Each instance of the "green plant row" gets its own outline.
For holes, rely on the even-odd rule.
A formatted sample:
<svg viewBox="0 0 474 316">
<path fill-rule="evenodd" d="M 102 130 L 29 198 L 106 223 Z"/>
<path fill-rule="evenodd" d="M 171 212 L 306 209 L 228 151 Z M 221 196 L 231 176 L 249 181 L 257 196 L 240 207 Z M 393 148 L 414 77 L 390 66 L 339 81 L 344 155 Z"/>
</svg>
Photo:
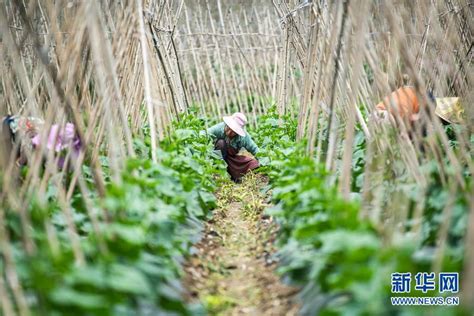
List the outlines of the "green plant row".
<svg viewBox="0 0 474 316">
<path fill-rule="evenodd" d="M 192 315 L 197 312 L 183 302 L 180 283 L 182 258 L 189 253 L 191 245 L 199 239 L 203 221 L 210 216 L 209 212 L 215 205 L 215 199 L 212 193 L 218 183 L 216 179 L 225 169 L 218 159 L 214 160 L 213 148 L 206 136 L 199 133 L 204 127 L 204 122 L 191 115 L 181 117 L 180 122 L 173 125 L 171 136 L 161 142 L 158 156 L 161 162 L 153 163 L 149 156 L 149 135 L 143 141 L 135 140 L 135 146 L 140 157 L 127 160 L 121 174 L 117 177 L 110 175 L 105 157 L 101 159 L 107 182 L 105 199 L 99 199 L 94 192 L 91 178 L 86 178 L 92 193 L 87 200 L 77 191 L 74 195 L 69 211 L 77 229 L 79 242 L 85 259 L 83 264 L 77 264 L 72 249 L 66 213 L 60 209 L 55 185 L 49 185 L 46 202 L 33 201 L 28 209 L 32 219 L 31 231 L 36 247 L 34 254 L 28 256 L 23 248 L 19 214 L 7 209 L 7 223 L 14 255 L 14 262 L 28 303 L 34 315 L 152 315 L 170 314 Z M 91 213 L 98 218 L 98 228 L 91 220 Z M 0 261 L 1 271 L 6 267 L 2 257 Z M 90 170 L 84 166 L 84 174 L 90 174 Z"/>
</svg>

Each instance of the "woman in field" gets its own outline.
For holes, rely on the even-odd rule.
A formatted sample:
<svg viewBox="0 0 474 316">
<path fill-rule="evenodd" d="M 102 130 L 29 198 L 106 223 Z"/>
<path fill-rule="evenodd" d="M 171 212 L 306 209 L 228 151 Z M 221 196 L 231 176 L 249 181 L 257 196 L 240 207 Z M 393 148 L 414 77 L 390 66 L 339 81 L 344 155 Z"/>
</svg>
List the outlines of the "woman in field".
<svg viewBox="0 0 474 316">
<path fill-rule="evenodd" d="M 58 168 L 62 169 L 65 164 L 67 153 L 70 149 L 70 158 L 76 159 L 81 148 L 81 143 L 79 137 L 76 132 L 75 126 L 71 123 L 67 123 L 62 126 L 54 123 L 47 132 L 46 139 L 42 140 L 40 133 L 46 128 L 45 122 L 41 118 L 12 115 L 8 115 L 1 120 L 2 125 L 0 141 L 1 142 L 0 153 L 0 162 L 2 166 L 6 166 L 10 159 L 13 158 L 17 166 L 22 166 L 27 165 L 28 161 L 33 158 L 34 153 L 38 148 L 42 147 L 45 159 L 48 155 L 48 151 L 52 151 L 57 162 Z"/>
<path fill-rule="evenodd" d="M 230 116 L 223 117 L 223 122 L 217 124 L 209 128 L 207 131 L 215 141 L 215 149 L 221 151 L 223 159 L 227 164 L 227 170 L 231 176 L 232 180 L 236 182 L 240 181 L 241 177 L 249 171 L 259 167 L 259 161 L 255 158 L 258 151 L 258 147 L 252 139 L 250 135 L 245 131 L 245 127 L 247 120 L 243 113 L 238 112 Z M 252 157 L 237 154 L 243 147 L 254 156 Z"/>
</svg>

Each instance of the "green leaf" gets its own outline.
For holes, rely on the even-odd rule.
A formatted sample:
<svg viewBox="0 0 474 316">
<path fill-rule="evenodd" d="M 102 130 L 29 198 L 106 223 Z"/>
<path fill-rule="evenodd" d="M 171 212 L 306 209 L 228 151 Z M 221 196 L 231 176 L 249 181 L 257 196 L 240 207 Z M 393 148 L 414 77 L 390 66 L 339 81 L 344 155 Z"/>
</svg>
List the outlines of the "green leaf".
<svg viewBox="0 0 474 316">
<path fill-rule="evenodd" d="M 110 274 L 107 279 L 107 283 L 110 288 L 119 292 L 135 294 L 146 295 L 151 294 L 151 290 L 150 286 L 145 277 L 140 271 L 132 267 L 119 264 L 114 264 L 111 269 Z"/>
<path fill-rule="evenodd" d="M 177 129 L 174 133 L 177 139 L 180 140 L 186 140 L 195 137 L 196 133 L 192 130 L 188 129 Z"/>
<path fill-rule="evenodd" d="M 212 193 L 204 191 L 200 191 L 199 194 L 203 202 L 207 205 L 211 204 L 215 204 L 216 200 L 215 196 Z"/>
<path fill-rule="evenodd" d="M 106 279 L 105 272 L 98 267 L 90 266 L 84 266 L 86 267 L 81 267 L 74 270 L 72 274 L 67 278 L 67 282 L 70 284 L 84 285 L 88 285 L 98 289 L 106 288 Z"/>
<path fill-rule="evenodd" d="M 136 226 L 127 225 L 118 223 L 113 223 L 106 226 L 106 232 L 109 236 L 109 238 L 114 238 L 112 237 L 117 236 L 121 239 L 131 244 L 138 245 L 144 244 L 146 240 L 145 235 L 143 228 Z"/>
<path fill-rule="evenodd" d="M 101 309 L 107 306 L 107 302 L 103 296 L 98 294 L 93 294 L 81 292 L 68 287 L 61 287 L 51 292 L 50 297 L 51 301 L 59 305 L 68 306 L 74 306 L 85 309 Z"/>
<path fill-rule="evenodd" d="M 380 248 L 380 242 L 378 238 L 372 233 L 367 232 L 351 231 L 340 229 L 327 232 L 321 234 L 320 239 L 323 244 L 321 251 L 328 253 L 333 253 L 339 251 L 355 251 L 359 249 L 367 249 L 374 250 Z"/>
</svg>

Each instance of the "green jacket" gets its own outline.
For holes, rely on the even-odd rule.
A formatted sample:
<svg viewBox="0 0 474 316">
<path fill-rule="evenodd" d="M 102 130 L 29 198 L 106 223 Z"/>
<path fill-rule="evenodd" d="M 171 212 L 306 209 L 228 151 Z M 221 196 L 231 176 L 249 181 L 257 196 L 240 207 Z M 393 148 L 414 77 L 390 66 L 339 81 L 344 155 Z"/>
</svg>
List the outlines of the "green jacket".
<svg viewBox="0 0 474 316">
<path fill-rule="evenodd" d="M 239 150 L 242 148 L 244 148 L 248 151 L 254 156 L 258 153 L 259 149 L 248 133 L 244 137 L 237 135 L 232 139 L 230 140 L 230 144 L 234 149 Z M 207 131 L 211 136 L 214 140 L 223 139 L 227 139 L 224 131 L 225 123 L 221 122 L 209 128 Z"/>
</svg>

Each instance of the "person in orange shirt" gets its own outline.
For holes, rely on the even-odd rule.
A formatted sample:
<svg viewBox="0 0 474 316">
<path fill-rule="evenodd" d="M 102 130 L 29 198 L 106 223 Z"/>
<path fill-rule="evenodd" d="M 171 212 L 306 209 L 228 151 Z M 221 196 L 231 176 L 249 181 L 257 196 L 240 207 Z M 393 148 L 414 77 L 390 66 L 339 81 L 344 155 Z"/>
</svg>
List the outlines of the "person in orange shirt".
<svg viewBox="0 0 474 316">
<path fill-rule="evenodd" d="M 387 111 L 387 107 L 390 113 L 394 116 L 398 116 L 403 119 L 408 119 L 409 121 L 413 121 L 418 120 L 419 116 L 420 106 L 418 99 L 416 95 L 416 91 L 414 87 L 404 86 L 391 93 L 390 95 L 385 97 L 381 102 L 376 105 L 377 112 Z"/>
<path fill-rule="evenodd" d="M 422 103 L 418 98 L 415 87 L 405 86 L 394 91 L 375 106 L 376 110 L 375 117 L 378 122 L 388 122 L 391 114 L 394 117 L 398 117 L 408 123 L 409 130 L 413 127 L 414 123 L 420 120 L 420 111 Z M 459 124 L 463 122 L 463 114 L 464 110 L 461 105 L 459 98 L 436 98 L 428 91 L 428 96 L 436 105 L 435 113 L 441 120 L 444 125 L 449 124 Z M 425 120 L 422 120 L 421 124 L 425 125 Z"/>
</svg>

